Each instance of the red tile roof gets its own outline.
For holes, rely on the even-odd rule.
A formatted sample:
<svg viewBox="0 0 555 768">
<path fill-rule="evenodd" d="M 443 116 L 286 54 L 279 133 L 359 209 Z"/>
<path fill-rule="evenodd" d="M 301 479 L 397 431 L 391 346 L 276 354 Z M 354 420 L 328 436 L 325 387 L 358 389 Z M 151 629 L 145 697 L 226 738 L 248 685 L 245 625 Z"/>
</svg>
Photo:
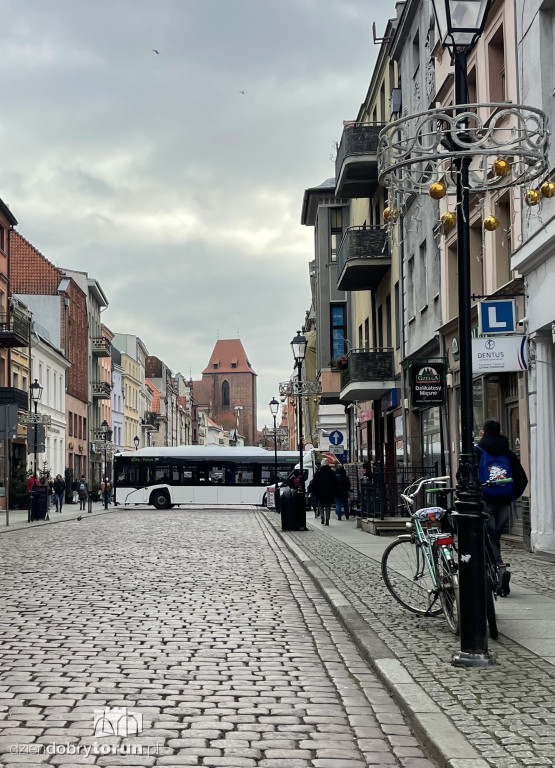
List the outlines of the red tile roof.
<svg viewBox="0 0 555 768">
<path fill-rule="evenodd" d="M 249 362 L 240 339 L 230 339 L 226 340 L 218 340 L 213 351 L 208 365 L 202 373 L 205 374 L 212 374 L 216 372 L 248 372 L 256 375 Z"/>
<path fill-rule="evenodd" d="M 145 378 L 145 383 L 153 393 L 152 406 L 152 413 L 160 413 L 160 390 L 147 378 Z"/>
</svg>

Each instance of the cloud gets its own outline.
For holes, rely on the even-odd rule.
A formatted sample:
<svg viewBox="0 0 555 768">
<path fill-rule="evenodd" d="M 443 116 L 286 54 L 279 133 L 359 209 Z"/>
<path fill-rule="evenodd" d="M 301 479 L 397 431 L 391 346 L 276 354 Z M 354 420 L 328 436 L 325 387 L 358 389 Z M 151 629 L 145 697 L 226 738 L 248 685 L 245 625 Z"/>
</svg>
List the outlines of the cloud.
<svg viewBox="0 0 555 768">
<path fill-rule="evenodd" d="M 364 0 L 157 0 L 48 0 L 3 0 L 3 77 L 9 93 L 0 120 L 0 139 L 4 148 L 0 197 L 11 206 L 22 233 L 55 264 L 88 272 L 99 281 L 110 302 L 103 318 L 112 331 L 135 333 L 172 368 L 199 377 L 218 338 L 240 337 L 258 377 L 259 425 L 268 422 L 267 404 L 293 369 L 289 344 L 310 305 L 308 265 L 313 256 L 313 231 L 299 224 L 303 191 L 334 175 L 333 148 L 342 131 L 342 120 L 354 117 L 367 89 L 376 51 L 369 34 L 374 17 L 383 28 L 388 9 Z"/>
</svg>

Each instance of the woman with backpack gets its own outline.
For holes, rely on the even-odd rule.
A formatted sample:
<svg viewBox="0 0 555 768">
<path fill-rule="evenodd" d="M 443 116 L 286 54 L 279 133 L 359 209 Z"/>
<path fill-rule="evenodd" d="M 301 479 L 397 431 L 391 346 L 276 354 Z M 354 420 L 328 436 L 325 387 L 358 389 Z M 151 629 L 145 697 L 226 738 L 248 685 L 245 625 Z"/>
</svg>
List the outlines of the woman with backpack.
<svg viewBox="0 0 555 768">
<path fill-rule="evenodd" d="M 516 454 L 510 450 L 508 438 L 501 434 L 500 422 L 490 419 L 485 421 L 481 432 L 482 436 L 475 449 L 478 460 L 478 472 L 486 514 L 490 517 L 485 521 L 496 563 L 501 569 L 501 582 L 497 593 L 505 598 L 510 592 L 509 584 L 510 573 L 504 564 L 501 554 L 500 537 L 509 521 L 511 504 L 523 494 L 528 482 L 528 478 Z M 489 486 L 483 484 L 500 479 L 513 481 L 509 483 Z"/>
<path fill-rule="evenodd" d="M 88 489 L 85 477 L 83 474 L 79 482 L 78 491 L 78 496 L 80 504 L 80 510 L 84 510 L 86 502 L 88 498 Z"/>
</svg>

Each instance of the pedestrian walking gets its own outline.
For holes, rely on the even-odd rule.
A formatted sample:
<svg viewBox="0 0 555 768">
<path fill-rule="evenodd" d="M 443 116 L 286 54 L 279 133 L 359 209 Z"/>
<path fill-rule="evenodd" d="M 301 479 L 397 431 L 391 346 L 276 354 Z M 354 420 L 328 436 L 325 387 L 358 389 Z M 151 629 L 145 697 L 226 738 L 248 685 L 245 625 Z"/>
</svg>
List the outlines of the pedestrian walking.
<svg viewBox="0 0 555 768">
<path fill-rule="evenodd" d="M 347 520 L 349 519 L 349 493 L 351 486 L 350 480 L 346 473 L 345 468 L 341 465 L 339 465 L 336 470 L 336 487 L 335 507 L 338 520 L 341 520 L 344 513 Z"/>
<path fill-rule="evenodd" d="M 72 493 L 72 503 L 76 503 L 78 496 L 79 483 L 77 479 L 77 477 L 72 483 L 71 487 Z"/>
<path fill-rule="evenodd" d="M 62 512 L 62 510 L 65 494 L 66 485 L 60 473 L 55 478 L 53 485 L 55 500 L 56 511 L 60 513 Z"/>
<path fill-rule="evenodd" d="M 105 508 L 108 507 L 111 502 L 111 485 L 107 477 L 100 483 L 100 488 Z"/>
<path fill-rule="evenodd" d="M 318 502 L 318 508 L 321 521 L 321 524 L 329 525 L 330 514 L 332 505 L 335 501 L 337 482 L 335 473 L 329 465 L 328 460 L 324 457 L 321 461 L 320 467 L 315 473 L 311 483 L 311 493 L 314 493 Z"/>
<path fill-rule="evenodd" d="M 510 450 L 508 438 L 502 434 L 499 422 L 491 419 L 486 420 L 481 431 L 482 436 L 476 447 L 476 453 L 479 460 L 478 473 L 481 484 L 500 479 L 512 479 L 512 483 L 481 487 L 487 515 L 486 525 L 496 563 L 500 568 L 500 583 L 498 594 L 504 597 L 509 595 L 510 573 L 502 558 L 500 538 L 509 521 L 511 506 L 523 493 L 528 483 L 528 478 L 516 454 Z"/>
<path fill-rule="evenodd" d="M 78 489 L 78 497 L 80 505 L 80 510 L 84 510 L 86 502 L 88 498 L 88 488 L 85 476 L 82 475 L 79 482 Z"/>
</svg>

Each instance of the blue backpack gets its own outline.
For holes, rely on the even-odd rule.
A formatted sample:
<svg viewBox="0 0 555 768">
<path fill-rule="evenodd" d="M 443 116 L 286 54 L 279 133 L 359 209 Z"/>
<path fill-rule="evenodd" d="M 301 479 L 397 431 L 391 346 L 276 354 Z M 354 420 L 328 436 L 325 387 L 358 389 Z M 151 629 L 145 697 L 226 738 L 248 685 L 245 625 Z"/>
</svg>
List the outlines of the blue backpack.
<svg viewBox="0 0 555 768">
<path fill-rule="evenodd" d="M 512 480 L 513 476 L 509 458 L 506 454 L 496 455 L 492 455 L 479 446 L 476 446 L 480 452 L 480 457 L 478 469 L 479 479 L 481 485 L 490 481 L 511 479 L 511 483 L 505 483 L 497 485 L 482 487 L 482 494 L 485 502 L 500 506 L 508 504 L 512 501 L 514 497 Z"/>
</svg>

